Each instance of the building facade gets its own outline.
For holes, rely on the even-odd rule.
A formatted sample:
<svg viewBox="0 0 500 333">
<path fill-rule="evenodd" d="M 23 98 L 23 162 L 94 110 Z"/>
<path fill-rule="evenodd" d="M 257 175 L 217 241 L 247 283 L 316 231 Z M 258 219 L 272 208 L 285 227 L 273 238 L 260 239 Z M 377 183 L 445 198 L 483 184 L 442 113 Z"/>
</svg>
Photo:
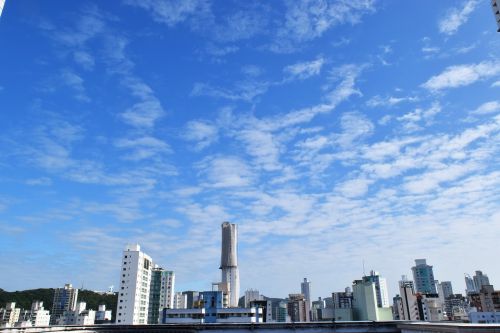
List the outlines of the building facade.
<svg viewBox="0 0 500 333">
<path fill-rule="evenodd" d="M 150 288 L 153 265 L 151 257 L 141 251 L 138 244 L 128 245 L 123 252 L 122 259 L 120 282 L 120 288 L 118 292 L 118 299 L 116 315 L 116 323 L 132 325 L 139 324 L 146 324 L 148 320 Z"/>
<path fill-rule="evenodd" d="M 290 294 L 289 299 L 287 305 L 287 312 L 290 317 L 291 322 L 310 322 L 310 311 L 309 304 L 306 300 L 304 294 Z"/>
<path fill-rule="evenodd" d="M 54 292 L 53 304 L 51 312 L 51 317 L 50 321 L 51 325 L 58 323 L 59 319 L 63 316 L 65 312 L 71 311 L 75 311 L 77 303 L 78 297 L 78 289 L 73 288 L 71 284 L 65 284 L 64 288 L 56 288 Z"/>
<path fill-rule="evenodd" d="M 21 310 L 20 308 L 16 308 L 16 303 L 14 302 L 8 302 L 5 307 L 5 308 L 0 309 L 0 327 L 14 327 L 15 325 L 19 320 L 20 314 L 21 314 Z"/>
<path fill-rule="evenodd" d="M 427 264 L 425 259 L 415 259 L 415 265 L 412 269 L 416 292 L 428 294 L 437 294 L 436 285 L 433 272 L 433 266 Z"/>
</svg>

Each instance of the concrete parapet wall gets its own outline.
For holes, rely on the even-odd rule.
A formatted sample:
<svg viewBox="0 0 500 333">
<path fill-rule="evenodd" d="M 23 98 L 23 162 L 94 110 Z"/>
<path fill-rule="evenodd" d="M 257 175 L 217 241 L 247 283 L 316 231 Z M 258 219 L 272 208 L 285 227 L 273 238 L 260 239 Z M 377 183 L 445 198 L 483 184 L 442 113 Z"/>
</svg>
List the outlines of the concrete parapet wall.
<svg viewBox="0 0 500 333">
<path fill-rule="evenodd" d="M 155 325 L 104 325 L 82 326 L 61 326 L 14 328 L 0 328 L 0 333 L 116 333 L 230 333 L 266 333 L 371 333 L 435 333 L 439 332 L 448 333 L 500 333 L 500 325 L 478 324 L 434 323 L 387 321 L 389 322 L 342 322 L 284 323 L 226 324 L 177 324 Z"/>
</svg>

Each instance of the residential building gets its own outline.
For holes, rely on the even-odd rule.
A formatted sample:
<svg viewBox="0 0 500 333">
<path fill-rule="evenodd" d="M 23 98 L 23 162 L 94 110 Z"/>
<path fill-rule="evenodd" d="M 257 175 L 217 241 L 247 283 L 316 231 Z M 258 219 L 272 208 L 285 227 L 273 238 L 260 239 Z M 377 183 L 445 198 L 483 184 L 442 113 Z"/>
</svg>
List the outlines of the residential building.
<svg viewBox="0 0 500 333">
<path fill-rule="evenodd" d="M 174 293 L 173 302 L 173 307 L 171 308 L 178 309 L 186 309 L 187 307 L 187 295 L 181 292 L 176 292 Z"/>
<path fill-rule="evenodd" d="M 29 318 L 31 326 L 36 327 L 40 327 L 49 326 L 51 317 L 49 311 L 49 310 L 44 309 L 43 302 L 41 301 L 36 300 L 32 302 L 32 304 L 30 314 L 30 318 Z"/>
<path fill-rule="evenodd" d="M 75 311 L 77 303 L 78 297 L 78 289 L 73 288 L 71 284 L 65 284 L 64 288 L 55 288 L 53 302 L 51 313 L 50 324 L 53 325 L 59 322 L 59 319 L 63 316 L 65 312 L 71 311 Z"/>
<path fill-rule="evenodd" d="M 465 274 L 466 293 L 467 294 L 471 293 L 475 293 L 479 291 L 480 290 L 476 290 L 476 286 L 475 286 L 473 278 L 468 274 Z"/>
<path fill-rule="evenodd" d="M 305 298 L 304 294 L 289 294 L 289 299 L 287 305 L 287 312 L 292 322 L 310 322 L 310 311 L 309 304 Z"/>
<path fill-rule="evenodd" d="M 151 273 L 150 294 L 149 299 L 148 320 L 148 324 L 159 324 L 162 310 L 165 308 L 169 309 L 174 307 L 174 296 L 173 298 L 175 279 L 175 275 L 173 271 L 169 271 L 155 265 Z"/>
<path fill-rule="evenodd" d="M 94 325 L 95 321 L 95 316 L 96 312 L 94 310 L 90 310 L 86 309 L 86 302 L 78 302 L 74 310 L 66 311 L 64 312 L 63 316 L 58 318 L 58 325 L 80 325 L 78 326 Z"/>
<path fill-rule="evenodd" d="M 475 271 L 475 276 L 474 274 L 473 278 L 475 289 L 477 292 L 481 291 L 481 290 L 483 286 L 490 285 L 488 276 L 480 271 L 478 270 L 479 271 Z"/>
<path fill-rule="evenodd" d="M 438 294 L 445 300 L 449 297 L 453 295 L 453 292 L 452 285 L 451 281 L 443 281 L 438 284 L 439 291 L 438 289 Z"/>
<path fill-rule="evenodd" d="M 469 311 L 469 308 L 467 300 L 462 294 L 454 294 L 449 296 L 445 299 L 444 304 L 444 308 L 445 316 L 449 318 L 447 319 L 457 321 L 463 319 Z"/>
<path fill-rule="evenodd" d="M 322 320 L 323 311 L 325 308 L 325 301 L 320 298 L 322 297 L 318 297 L 318 300 L 312 302 L 310 313 L 311 321 L 318 321 Z"/>
<path fill-rule="evenodd" d="M 406 276 L 403 276 L 401 281 L 399 281 L 399 289 L 400 291 L 399 298 L 397 297 L 395 305 L 396 309 L 395 311 L 397 315 L 395 316 L 400 320 L 419 320 L 419 316 L 418 311 L 415 306 L 416 302 L 416 298 L 415 294 L 413 281 L 406 280 Z"/>
<path fill-rule="evenodd" d="M 0 309 L 0 327 L 14 327 L 15 325 L 18 321 L 20 316 L 21 310 L 20 308 L 16 308 L 16 303 L 14 302 L 7 302 L 5 308 Z"/>
<path fill-rule="evenodd" d="M 427 264 L 425 259 L 415 259 L 415 265 L 412 269 L 415 286 L 416 292 L 427 294 L 437 294 L 437 291 L 433 271 L 433 266 Z"/>
<path fill-rule="evenodd" d="M 197 291 L 183 291 L 182 294 L 185 295 L 186 295 L 186 308 L 188 309 L 195 308 L 195 304 L 199 301 L 199 292 Z"/>
<path fill-rule="evenodd" d="M 142 252 L 138 243 L 131 245 L 127 245 L 123 252 L 122 259 L 121 277 L 120 288 L 118 292 L 118 299 L 116 317 L 116 323 L 132 325 L 139 324 L 146 324 L 148 320 L 149 303 L 152 271 L 153 267 L 153 262 L 150 256 Z"/>
<path fill-rule="evenodd" d="M 229 307 L 238 307 L 239 295 L 240 290 L 239 273 L 237 262 L 237 225 L 227 222 L 221 224 L 222 235 L 221 258 L 221 263 L 220 267 L 221 271 L 221 282 L 227 284 L 227 290 L 229 297 Z"/>
<path fill-rule="evenodd" d="M 248 307 L 251 308 L 261 308 L 262 310 L 262 322 L 273 322 L 272 311 L 272 301 L 268 300 L 253 300 L 255 301 L 251 301 Z"/>
<path fill-rule="evenodd" d="M 246 308 L 250 307 L 250 303 L 254 301 L 261 300 L 262 300 L 261 296 L 258 290 L 250 289 L 249 289 L 245 291 L 244 302 L 244 307 Z"/>
<path fill-rule="evenodd" d="M 302 283 L 301 284 L 301 292 L 304 296 L 306 301 L 308 304 L 309 308 L 311 308 L 311 282 L 306 278 L 304 278 Z"/>
<path fill-rule="evenodd" d="M 353 321 L 353 295 L 349 288 L 346 288 L 344 292 L 336 292 L 332 293 L 332 314 L 331 318 L 340 321 Z"/>
<path fill-rule="evenodd" d="M 367 279 L 362 280 L 357 280 L 353 281 L 353 297 L 352 301 L 353 309 L 353 319 L 358 321 L 361 320 L 368 320 L 377 321 L 392 320 L 392 311 L 390 307 L 378 307 L 376 283 Z"/>
<path fill-rule="evenodd" d="M 385 278 L 382 278 L 378 272 L 372 270 L 368 276 L 365 275 L 363 278 L 363 281 L 367 281 L 375 283 L 375 287 L 377 300 L 377 307 L 385 308 L 390 306 L 387 288 L 387 283 Z"/>
<path fill-rule="evenodd" d="M 102 324 L 111 322 L 112 318 L 112 311 L 110 310 L 106 310 L 106 305 L 102 304 L 98 306 L 98 311 L 96 311 L 95 316 L 95 324 Z"/>
</svg>

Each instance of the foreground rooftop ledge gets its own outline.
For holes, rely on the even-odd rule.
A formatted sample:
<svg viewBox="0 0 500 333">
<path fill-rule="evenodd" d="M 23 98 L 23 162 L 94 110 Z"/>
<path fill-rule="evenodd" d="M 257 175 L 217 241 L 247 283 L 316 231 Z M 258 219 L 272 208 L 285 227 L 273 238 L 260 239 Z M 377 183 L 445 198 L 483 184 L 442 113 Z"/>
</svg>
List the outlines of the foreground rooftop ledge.
<svg viewBox="0 0 500 333">
<path fill-rule="evenodd" d="M 355 321 L 345 322 L 339 321 L 337 322 L 280 323 L 233 323 L 193 324 L 170 324 L 148 325 L 116 325 L 112 324 L 85 326 L 60 326 L 38 327 L 0 328 L 0 333 L 40 333 L 45 332 L 104 333 L 110 332 L 115 333 L 121 332 L 138 333 L 158 333 L 162 332 L 179 333 L 198 333 L 202 331 L 236 331 L 269 332 L 269 330 L 302 332 L 307 333 L 329 333 L 333 332 L 350 333 L 378 332 L 383 333 L 423 333 L 427 332 L 486 333 L 500 333 L 500 325 L 492 324 L 438 323 L 397 321 L 374 322 L 370 321 Z"/>
</svg>

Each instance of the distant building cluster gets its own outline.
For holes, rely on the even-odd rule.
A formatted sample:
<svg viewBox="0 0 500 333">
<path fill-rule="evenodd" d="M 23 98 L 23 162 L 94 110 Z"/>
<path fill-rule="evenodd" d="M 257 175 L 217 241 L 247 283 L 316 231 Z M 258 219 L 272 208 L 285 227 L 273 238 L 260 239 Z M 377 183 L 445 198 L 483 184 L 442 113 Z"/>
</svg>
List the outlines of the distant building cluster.
<svg viewBox="0 0 500 333">
<path fill-rule="evenodd" d="M 73 288 L 71 284 L 67 284 L 62 288 L 55 288 L 52 308 L 50 311 L 44 308 L 43 302 L 35 299 L 32 303 L 31 309 L 27 310 L 16 308 L 16 302 L 11 302 L 6 304 L 5 308 L 0 308 L 0 327 L 43 327 L 51 325 L 89 325 L 111 323 L 112 317 L 112 310 L 106 310 L 106 305 L 99 305 L 97 311 L 86 309 L 86 302 L 78 302 L 78 289 Z"/>
<path fill-rule="evenodd" d="M 221 281 L 212 283 L 211 291 L 175 291 L 175 272 L 160 267 L 136 244 L 126 246 L 121 258 L 120 285 L 117 295 L 116 324 L 129 325 L 141 324 L 200 323 L 250 323 L 273 322 L 354 321 L 388 321 L 393 320 L 438 322 L 449 321 L 480 323 L 500 323 L 500 292 L 490 284 L 488 276 L 478 269 L 473 276 L 465 274 L 465 294 L 455 294 L 450 281 L 436 281 L 432 266 L 427 264 L 426 259 L 416 259 L 412 269 L 413 281 L 403 275 L 399 283 L 399 292 L 390 303 L 386 281 L 377 270 L 352 281 L 352 286 L 346 287 L 344 291 L 334 292 L 328 297 L 311 300 L 312 283 L 305 277 L 300 284 L 300 293 L 290 293 L 287 298 L 273 298 L 262 295 L 255 289 L 247 289 L 241 299 L 237 250 L 237 225 L 225 221 L 222 225 L 221 272 Z M 98 310 L 86 309 L 86 302 L 78 302 L 78 290 L 69 284 L 55 290 L 52 311 L 45 310 L 41 301 L 34 301 L 30 310 L 17 309 L 15 303 L 7 303 L 5 307 L 0 309 L 0 327 L 24 327 L 58 325 L 87 325 L 111 323 L 112 313 L 103 305 L 99 305 Z"/>
</svg>

